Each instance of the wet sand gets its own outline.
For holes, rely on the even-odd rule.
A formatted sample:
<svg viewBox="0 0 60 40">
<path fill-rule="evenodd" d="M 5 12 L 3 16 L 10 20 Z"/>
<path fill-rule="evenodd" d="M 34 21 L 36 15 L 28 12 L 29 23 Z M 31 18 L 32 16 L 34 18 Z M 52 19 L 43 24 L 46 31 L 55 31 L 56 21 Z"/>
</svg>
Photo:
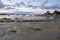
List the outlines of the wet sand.
<svg viewBox="0 0 60 40">
<path fill-rule="evenodd" d="M 17 23 L 11 22 L 0 22 L 0 40 L 57 40 L 56 37 L 58 37 L 60 34 L 60 21 L 50 21 L 48 22 L 15 22 Z M 13 29 L 15 26 L 16 30 L 15 28 L 16 32 L 9 32 L 8 29 Z M 28 28 L 40 28 L 42 30 L 39 31 L 38 29 L 37 31 L 33 29 L 32 30 Z"/>
</svg>

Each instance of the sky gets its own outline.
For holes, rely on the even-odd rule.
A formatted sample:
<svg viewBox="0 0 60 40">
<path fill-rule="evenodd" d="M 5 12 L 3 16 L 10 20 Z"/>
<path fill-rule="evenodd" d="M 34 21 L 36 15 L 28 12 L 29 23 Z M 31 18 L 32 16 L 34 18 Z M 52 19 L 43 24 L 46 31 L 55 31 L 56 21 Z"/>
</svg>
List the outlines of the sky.
<svg viewBox="0 0 60 40">
<path fill-rule="evenodd" d="M 51 10 L 57 10 L 58 9 L 59 11 L 60 7 L 60 0 L 0 0 L 0 13 L 3 9 L 5 13 L 5 11 L 10 11 L 11 13 L 12 10 L 17 11 L 18 9 L 18 11 L 31 12 L 39 13 L 43 13 L 43 11 L 46 12 L 44 11 Z"/>
</svg>

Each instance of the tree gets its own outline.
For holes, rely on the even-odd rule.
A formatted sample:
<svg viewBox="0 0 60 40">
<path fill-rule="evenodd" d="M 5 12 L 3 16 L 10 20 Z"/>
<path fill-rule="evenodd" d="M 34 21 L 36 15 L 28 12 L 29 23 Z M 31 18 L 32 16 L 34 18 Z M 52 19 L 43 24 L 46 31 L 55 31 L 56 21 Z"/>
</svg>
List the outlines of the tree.
<svg viewBox="0 0 60 40">
<path fill-rule="evenodd" d="M 53 12 L 53 14 L 58 15 L 60 15 L 60 12 L 56 10 Z"/>
<path fill-rule="evenodd" d="M 48 11 L 44 14 L 47 15 L 51 15 L 50 11 Z"/>
</svg>

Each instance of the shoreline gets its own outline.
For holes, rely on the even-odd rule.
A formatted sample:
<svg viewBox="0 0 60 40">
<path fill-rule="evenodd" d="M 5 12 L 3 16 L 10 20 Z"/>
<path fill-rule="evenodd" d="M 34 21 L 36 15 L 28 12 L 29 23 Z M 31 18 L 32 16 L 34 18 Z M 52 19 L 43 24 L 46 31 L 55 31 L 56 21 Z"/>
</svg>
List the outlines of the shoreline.
<svg viewBox="0 0 60 40">
<path fill-rule="evenodd" d="M 23 20 L 19 21 L 21 20 L 15 21 L 16 20 L 12 21 L 10 21 L 4 20 L 6 21 L 0 21 L 1 22 L 45 22 L 56 21 L 60 21 L 60 20 Z"/>
</svg>

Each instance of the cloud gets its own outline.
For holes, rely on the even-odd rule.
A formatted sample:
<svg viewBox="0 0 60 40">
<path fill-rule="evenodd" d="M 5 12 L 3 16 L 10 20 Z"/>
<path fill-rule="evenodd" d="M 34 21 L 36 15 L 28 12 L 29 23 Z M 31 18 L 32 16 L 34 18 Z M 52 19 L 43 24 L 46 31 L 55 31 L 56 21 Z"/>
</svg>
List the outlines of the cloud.
<svg viewBox="0 0 60 40">
<path fill-rule="evenodd" d="M 11 0 L 6 0 L 9 1 L 13 1 Z"/>
<path fill-rule="evenodd" d="M 31 7 L 35 9 L 37 8 L 46 9 L 60 9 L 60 0 L 0 0 L 0 8 L 2 8 L 7 6 L 11 6 L 14 7 L 12 6 L 16 7 L 14 6 L 18 7 L 22 7 L 20 6 L 25 7 Z"/>
<path fill-rule="evenodd" d="M 0 9 L 0 13 L 9 13 L 7 14 L 12 13 L 14 12 L 12 11 L 17 11 L 12 9 L 8 10 L 4 9 Z"/>
<path fill-rule="evenodd" d="M 19 3 L 22 5 L 25 5 L 25 3 L 23 2 Z"/>
<path fill-rule="evenodd" d="M 10 9 L 12 9 L 17 10 L 13 7 L 9 6 L 5 6 L 4 9 L 9 10 Z"/>
<path fill-rule="evenodd" d="M 41 6 L 44 10 L 44 8 L 47 9 L 60 9 L 60 0 L 47 0 L 41 4 Z"/>
<path fill-rule="evenodd" d="M 29 5 L 25 7 L 32 7 L 34 9 L 39 7 L 37 6 Z"/>
<path fill-rule="evenodd" d="M 5 6 L 2 2 L 1 0 L 0 1 L 0 8 L 3 8 Z"/>
</svg>

